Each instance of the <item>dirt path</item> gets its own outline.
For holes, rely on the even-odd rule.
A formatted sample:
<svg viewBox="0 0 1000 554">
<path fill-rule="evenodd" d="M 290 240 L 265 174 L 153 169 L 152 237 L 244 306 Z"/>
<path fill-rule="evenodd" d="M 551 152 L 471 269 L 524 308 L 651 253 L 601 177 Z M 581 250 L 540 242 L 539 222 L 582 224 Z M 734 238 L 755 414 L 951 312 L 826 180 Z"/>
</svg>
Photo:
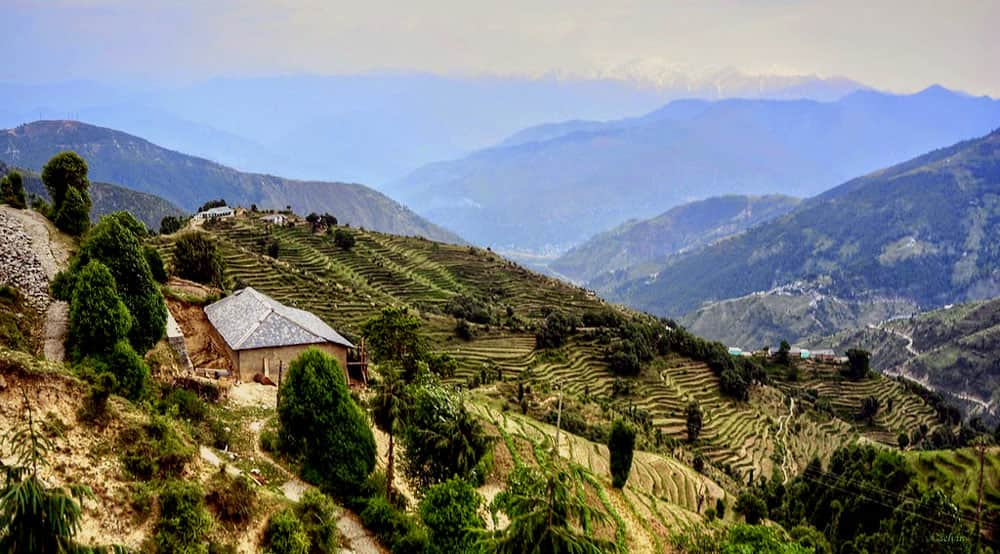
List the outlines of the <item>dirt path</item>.
<svg viewBox="0 0 1000 554">
<path fill-rule="evenodd" d="M 362 524 L 356 515 L 342 508 L 337 523 L 337 527 L 349 548 L 341 551 L 346 553 L 369 554 L 386 554 L 386 550 L 382 548 L 376 539 Z M 265 421 L 258 420 L 250 423 L 250 429 L 254 435 L 253 443 L 255 455 L 267 461 L 281 472 L 287 480 L 280 488 L 285 497 L 293 502 L 301 501 L 303 494 L 312 487 L 303 481 L 277 462 L 259 447 L 259 440 Z M 275 387 L 268 387 L 254 383 L 241 385 L 244 387 L 252 385 L 273 389 Z"/>
<path fill-rule="evenodd" d="M 790 454 L 786 443 L 788 424 L 794 416 L 795 399 L 791 398 L 788 415 L 779 417 L 779 428 L 776 434 L 776 440 L 780 440 L 783 447 L 783 454 L 782 463 L 780 468 L 784 477 L 783 484 L 787 484 L 796 468 L 794 460 Z"/>
</svg>

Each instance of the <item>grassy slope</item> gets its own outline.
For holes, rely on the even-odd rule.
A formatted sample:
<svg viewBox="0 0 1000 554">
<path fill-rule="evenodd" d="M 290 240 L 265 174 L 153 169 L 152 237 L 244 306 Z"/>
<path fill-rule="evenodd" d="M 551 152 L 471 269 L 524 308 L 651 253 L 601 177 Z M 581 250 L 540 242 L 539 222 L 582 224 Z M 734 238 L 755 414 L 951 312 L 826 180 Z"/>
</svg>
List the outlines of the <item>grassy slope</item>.
<svg viewBox="0 0 1000 554">
<path fill-rule="evenodd" d="M 540 275 L 533 274 L 485 250 L 433 243 L 425 240 L 354 230 L 358 242 L 350 252 L 336 247 L 328 236 L 312 234 L 305 226 L 273 230 L 282 247 L 278 261 L 259 254 L 258 241 L 269 231 L 255 221 L 240 217 L 216 230 L 232 280 L 255 287 L 281 301 L 313 311 L 336 328 L 356 338 L 362 323 L 384 305 L 403 305 L 419 311 L 435 349 L 451 353 L 460 363 L 455 381 L 463 382 L 492 362 L 503 368 L 505 380 L 531 368 L 532 380 L 541 385 L 559 383 L 575 397 L 608 401 L 617 414 L 633 406 L 648 413 L 657 429 L 675 439 L 684 439 L 684 405 L 696 398 L 706 412 L 705 430 L 698 446 L 719 467 L 730 466 L 741 479 L 750 473 L 769 475 L 786 450 L 800 467 L 814 455 L 827 456 L 837 445 L 854 440 L 860 433 L 887 440 L 898 426 L 914 427 L 923 421 L 933 425 L 930 408 L 914 398 L 919 408 L 896 415 L 887 428 L 856 429 L 847 421 L 817 417 L 800 401 L 795 417 L 797 431 L 784 430 L 782 439 L 776 438 L 780 418 L 788 416 L 788 406 L 781 388 L 759 387 L 748 404 L 720 397 L 716 377 L 705 364 L 674 356 L 657 359 L 642 372 L 631 395 L 611 397 L 614 378 L 603 361 L 603 347 L 582 332 L 557 352 L 536 351 L 533 334 L 528 328 L 543 317 L 543 308 L 556 307 L 579 314 L 604 304 L 586 291 Z M 454 337 L 455 319 L 439 311 L 446 301 L 458 293 L 487 298 L 495 308 L 498 320 L 506 321 L 505 307 L 511 305 L 524 330 L 513 330 L 502 325 L 476 326 L 476 339 L 466 342 Z M 888 396 L 899 393 L 890 380 L 840 383 L 828 393 L 848 400 L 869 394 Z M 163 238 L 160 246 L 169 258 L 170 238 Z M 680 448 L 676 455 L 689 461 L 690 452 Z"/>
</svg>

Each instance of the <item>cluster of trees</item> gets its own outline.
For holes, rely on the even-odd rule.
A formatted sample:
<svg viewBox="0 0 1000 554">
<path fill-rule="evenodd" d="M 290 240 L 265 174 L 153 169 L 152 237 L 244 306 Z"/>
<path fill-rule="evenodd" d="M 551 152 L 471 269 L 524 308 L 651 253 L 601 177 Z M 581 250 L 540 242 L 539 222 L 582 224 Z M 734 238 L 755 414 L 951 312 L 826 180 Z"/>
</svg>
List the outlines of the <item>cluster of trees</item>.
<svg viewBox="0 0 1000 554">
<path fill-rule="evenodd" d="M 785 525 L 794 538 L 808 537 L 818 552 L 972 552 L 975 536 L 966 519 L 942 491 L 934 487 L 924 488 L 917 483 L 915 471 L 904 457 L 892 450 L 878 449 L 869 445 L 850 445 L 835 451 L 826 469 L 817 458 L 808 465 L 804 472 L 784 485 L 779 477 L 756 485 L 741 495 L 735 508 L 751 524 L 768 517 Z"/>
<path fill-rule="evenodd" d="M 23 209 L 27 207 L 26 197 L 21 174 L 16 171 L 12 171 L 0 178 L 0 203 L 8 204 L 17 209 Z"/>
<path fill-rule="evenodd" d="M 306 220 L 310 225 L 313 232 L 316 232 L 322 228 L 326 228 L 328 229 L 336 226 L 338 222 L 337 218 L 327 212 L 321 215 L 313 212 L 306 216 Z"/>
<path fill-rule="evenodd" d="M 458 319 L 481 324 L 490 324 L 493 320 L 493 313 L 488 303 L 478 298 L 466 295 L 456 295 L 450 299 L 444 306 L 444 312 Z"/>
<path fill-rule="evenodd" d="M 52 287 L 54 295 L 70 303 L 69 326 L 66 345 L 69 358 L 95 374 L 111 374 L 116 382 L 114 391 L 131 399 L 139 399 L 147 390 L 149 370 L 141 357 L 164 335 L 167 314 L 165 303 L 151 268 L 151 261 L 162 270 L 162 264 L 155 252 L 143 247 L 141 240 L 147 232 L 143 224 L 126 212 L 116 212 L 105 217 L 87 234 L 69 268 L 57 275 Z"/>
<path fill-rule="evenodd" d="M 172 234 L 180 230 L 185 224 L 188 218 L 168 215 L 161 219 L 159 232 L 164 235 L 168 234 Z"/>
<path fill-rule="evenodd" d="M 214 239 L 206 233 L 197 231 L 192 231 L 182 234 L 174 243 L 174 249 L 172 269 L 174 274 L 185 279 L 222 288 L 225 282 L 225 264 Z"/>
<path fill-rule="evenodd" d="M 200 206 L 196 211 L 196 213 L 206 211 L 213 208 L 224 207 L 228 206 L 227 202 L 221 198 L 219 199 L 209 200 Z"/>
<path fill-rule="evenodd" d="M 536 347 L 541 349 L 550 348 L 560 348 L 576 330 L 580 323 L 570 314 L 559 311 L 552 311 L 546 315 L 543 322 L 536 331 Z"/>
<path fill-rule="evenodd" d="M 748 400 L 750 388 L 754 383 L 767 383 L 767 377 L 762 367 L 750 358 L 733 356 L 728 353 L 728 348 L 721 343 L 702 339 L 692 334 L 678 324 L 673 324 L 669 330 L 660 336 L 662 342 L 661 353 L 675 352 L 693 359 L 705 362 L 720 379 L 720 389 L 725 394 L 739 400 Z M 671 322 L 664 321 L 665 326 Z"/>
</svg>

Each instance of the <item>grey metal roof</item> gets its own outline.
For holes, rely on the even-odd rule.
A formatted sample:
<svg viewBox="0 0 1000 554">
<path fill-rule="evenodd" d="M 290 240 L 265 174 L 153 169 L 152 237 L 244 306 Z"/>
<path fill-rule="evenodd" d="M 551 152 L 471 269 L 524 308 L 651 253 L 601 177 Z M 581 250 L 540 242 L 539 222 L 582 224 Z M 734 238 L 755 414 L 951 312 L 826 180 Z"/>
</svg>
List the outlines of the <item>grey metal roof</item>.
<svg viewBox="0 0 1000 554">
<path fill-rule="evenodd" d="M 229 346 L 234 350 L 239 350 L 330 342 L 352 348 L 352 344 L 312 313 L 284 305 L 252 288 L 247 287 L 206 307 L 205 312 L 209 320 Z"/>
</svg>

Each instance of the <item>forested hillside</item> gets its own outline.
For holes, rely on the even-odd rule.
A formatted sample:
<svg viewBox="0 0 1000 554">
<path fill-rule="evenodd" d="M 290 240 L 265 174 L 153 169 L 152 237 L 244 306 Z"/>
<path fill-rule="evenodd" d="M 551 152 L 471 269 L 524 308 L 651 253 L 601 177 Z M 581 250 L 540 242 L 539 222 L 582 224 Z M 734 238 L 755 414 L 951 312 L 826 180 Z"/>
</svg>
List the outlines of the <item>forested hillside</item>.
<svg viewBox="0 0 1000 554">
<path fill-rule="evenodd" d="M 234 205 L 257 205 L 261 208 L 282 209 L 288 206 L 299 212 L 331 212 L 343 223 L 405 235 L 420 235 L 448 242 L 462 242 L 457 236 L 428 222 L 389 198 L 363 185 L 347 183 L 291 180 L 264 174 L 243 173 L 210 161 L 165 149 L 140 138 L 117 131 L 74 121 L 39 121 L 0 132 L 0 159 L 11 165 L 38 171 L 51 156 L 63 150 L 73 150 L 87 159 L 92 180 L 116 183 L 131 189 L 157 195 L 191 212 L 207 201 L 221 198 Z"/>
<path fill-rule="evenodd" d="M 761 296 L 799 295 L 818 324 L 807 333 L 826 336 L 844 327 L 832 318 L 822 319 L 824 308 L 836 314 L 842 301 L 854 305 L 849 308 L 863 314 L 866 307 L 896 303 L 903 311 L 879 313 L 884 318 L 957 302 L 986 298 L 1000 294 L 996 268 L 1000 260 L 1000 249 L 993 237 L 1000 235 L 1000 131 L 960 143 L 853 180 L 806 202 L 789 214 L 743 234 L 669 261 L 652 275 L 621 284 L 608 283 L 614 299 L 663 315 L 680 315 L 698 310 L 697 319 L 716 320 L 735 302 L 751 305 Z M 762 344 L 766 333 L 785 333 L 783 337 L 794 341 L 804 336 L 759 309 L 752 314 L 761 319 L 756 332 L 743 332 L 758 337 L 750 346 Z"/>
<path fill-rule="evenodd" d="M 632 221 L 600 234 L 572 249 L 547 266 L 570 279 L 586 282 L 603 273 L 630 269 L 645 262 L 659 262 L 673 254 L 697 248 L 783 215 L 799 204 L 799 199 L 777 195 L 756 197 L 752 196 L 722 196 L 679 206 L 648 220 Z"/>
</svg>

